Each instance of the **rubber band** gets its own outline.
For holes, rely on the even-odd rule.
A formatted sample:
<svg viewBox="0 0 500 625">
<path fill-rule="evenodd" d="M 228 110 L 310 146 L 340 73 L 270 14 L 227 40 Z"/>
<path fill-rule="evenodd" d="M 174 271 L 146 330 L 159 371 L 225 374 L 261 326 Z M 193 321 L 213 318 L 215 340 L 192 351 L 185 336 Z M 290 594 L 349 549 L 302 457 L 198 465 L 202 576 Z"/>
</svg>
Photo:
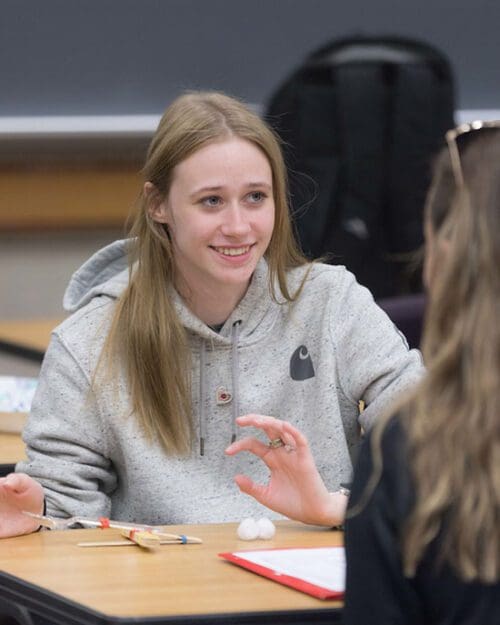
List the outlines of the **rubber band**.
<svg viewBox="0 0 500 625">
<path fill-rule="evenodd" d="M 99 520 L 101 529 L 105 529 L 110 528 L 110 519 L 106 517 L 100 517 Z"/>
<path fill-rule="evenodd" d="M 180 534 L 182 535 L 178 536 L 180 537 L 181 543 L 182 544 L 187 544 L 187 537 L 188 536 Z"/>
</svg>

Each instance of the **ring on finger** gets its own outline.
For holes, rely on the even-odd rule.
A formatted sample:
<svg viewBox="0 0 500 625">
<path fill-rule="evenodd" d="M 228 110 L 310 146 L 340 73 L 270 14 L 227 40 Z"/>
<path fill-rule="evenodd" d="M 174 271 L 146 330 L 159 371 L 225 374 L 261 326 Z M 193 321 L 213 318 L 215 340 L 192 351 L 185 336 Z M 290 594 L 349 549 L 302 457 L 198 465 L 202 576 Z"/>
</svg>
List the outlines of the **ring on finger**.
<svg viewBox="0 0 500 625">
<path fill-rule="evenodd" d="M 268 443 L 268 447 L 272 449 L 276 449 L 285 446 L 285 445 L 284 441 L 280 438 L 274 438 L 276 439 L 271 439 Z"/>
</svg>

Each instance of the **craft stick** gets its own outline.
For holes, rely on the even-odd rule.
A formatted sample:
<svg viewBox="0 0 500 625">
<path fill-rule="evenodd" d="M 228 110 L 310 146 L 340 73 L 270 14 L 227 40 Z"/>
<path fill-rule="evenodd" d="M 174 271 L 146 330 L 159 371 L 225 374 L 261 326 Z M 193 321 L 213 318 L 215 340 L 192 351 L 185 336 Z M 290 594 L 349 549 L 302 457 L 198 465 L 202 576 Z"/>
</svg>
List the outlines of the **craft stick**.
<svg viewBox="0 0 500 625">
<path fill-rule="evenodd" d="M 203 541 L 199 538 L 191 536 L 182 535 L 174 534 L 167 533 L 160 530 L 153 530 L 153 533 L 161 538 L 176 540 L 182 543 L 194 543 L 201 544 Z"/>
<path fill-rule="evenodd" d="M 160 544 L 160 536 L 151 532 L 152 531 L 129 529 L 122 529 L 120 532 L 122 536 L 123 536 L 129 539 L 134 543 L 142 547 L 149 548 L 157 548 Z"/>
<path fill-rule="evenodd" d="M 77 546 L 82 547 L 103 547 L 126 546 L 134 546 L 137 544 L 129 540 L 116 540 L 112 541 L 90 541 L 77 543 Z M 173 544 L 177 545 L 184 544 L 177 540 L 165 540 L 167 539 L 158 541 L 160 545 L 169 544 Z M 185 544 L 191 544 L 189 542 Z"/>
<path fill-rule="evenodd" d="M 81 521 L 87 523 L 96 525 L 104 529 L 107 528 L 113 528 L 123 530 L 143 530 L 149 533 L 152 533 L 161 537 L 180 541 L 182 543 L 196 543 L 201 544 L 202 540 L 196 537 L 174 534 L 168 533 L 163 531 L 162 526 L 154 526 L 139 524 L 132 524 L 114 521 L 107 518 L 101 517 L 97 522 L 93 521 L 83 520 Z"/>
<path fill-rule="evenodd" d="M 93 541 L 81 542 L 77 543 L 77 547 L 102 547 L 125 546 L 136 546 L 136 543 L 129 540 L 117 540 L 113 541 Z"/>
<path fill-rule="evenodd" d="M 78 523 L 85 526 L 98 527 L 103 529 L 112 528 L 118 529 L 127 532 L 124 536 L 129 537 L 129 532 L 144 532 L 151 538 L 149 545 L 142 546 L 151 546 L 155 539 L 150 536 L 156 536 L 174 540 L 184 544 L 187 543 L 202 543 L 201 539 L 195 537 L 168 533 L 164 531 L 164 526 L 155 526 L 115 521 L 105 517 L 101 517 L 98 519 L 90 519 L 85 517 L 75 516 L 63 519 L 23 511 L 23 514 L 38 520 L 41 525 L 54 529 L 66 529 Z"/>
</svg>

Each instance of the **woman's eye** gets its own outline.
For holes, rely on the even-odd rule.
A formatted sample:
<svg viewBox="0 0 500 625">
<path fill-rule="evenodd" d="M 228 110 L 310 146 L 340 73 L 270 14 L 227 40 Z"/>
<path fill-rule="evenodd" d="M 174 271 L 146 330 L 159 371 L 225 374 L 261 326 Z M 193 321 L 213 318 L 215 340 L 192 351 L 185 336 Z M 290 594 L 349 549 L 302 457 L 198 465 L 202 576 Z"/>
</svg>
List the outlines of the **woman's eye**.
<svg viewBox="0 0 500 625">
<path fill-rule="evenodd" d="M 206 197 L 201 200 L 203 204 L 209 207 L 215 207 L 219 205 L 220 203 L 220 198 L 217 196 L 208 196 L 210 197 Z"/>
<path fill-rule="evenodd" d="M 254 191 L 248 195 L 249 201 L 252 203 L 260 203 L 265 199 L 266 195 L 261 191 Z"/>
</svg>

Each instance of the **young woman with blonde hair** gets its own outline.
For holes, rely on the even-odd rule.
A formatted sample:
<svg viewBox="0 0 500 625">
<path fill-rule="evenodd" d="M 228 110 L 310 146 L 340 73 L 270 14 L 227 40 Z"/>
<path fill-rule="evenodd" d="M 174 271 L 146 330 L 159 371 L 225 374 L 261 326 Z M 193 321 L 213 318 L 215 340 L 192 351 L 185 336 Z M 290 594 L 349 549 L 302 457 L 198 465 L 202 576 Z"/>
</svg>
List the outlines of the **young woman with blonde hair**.
<svg viewBox="0 0 500 625">
<path fill-rule="evenodd" d="M 233 482 L 234 473 L 249 472 L 258 480 L 266 475 L 251 456 L 232 458 L 223 451 L 236 438 L 238 417 L 251 412 L 286 416 L 308 434 L 323 482 L 333 492 L 351 475 L 351 454 L 359 439 L 358 401 L 364 399 L 363 425 L 368 426 L 402 389 L 410 387 L 421 375 L 420 356 L 409 349 L 370 295 L 344 268 L 306 262 L 295 244 L 288 212 L 286 174 L 279 142 L 264 122 L 236 99 L 212 92 L 183 94 L 166 111 L 151 143 L 143 173 L 145 181 L 139 209 L 129 240 L 114 243 L 96 254 L 74 274 L 65 296 L 65 306 L 74 313 L 55 331 L 44 364 L 25 435 L 28 460 L 17 465 L 17 473 L 0 480 L 0 536 L 33 531 L 38 525 L 20 511 L 46 512 L 58 516 L 105 516 L 145 523 L 182 523 L 232 520 L 263 513 L 254 500 L 240 495 Z M 329 495 L 328 506 L 310 510 L 300 519 L 327 525 L 342 520 L 346 500 L 340 493 Z M 272 439 L 266 449 L 280 453 L 280 441 Z M 277 512 L 288 513 L 276 500 L 270 502 Z"/>
<path fill-rule="evenodd" d="M 377 423 L 363 447 L 355 475 L 346 529 L 347 575 L 345 625 L 376 623 L 407 625 L 495 625 L 500 623 L 500 184 L 500 122 L 477 123 L 456 128 L 447 134 L 447 146 L 439 156 L 426 207 L 426 258 L 425 275 L 429 298 L 422 349 L 428 372 L 412 397 L 398 410 L 397 417 Z"/>
</svg>

